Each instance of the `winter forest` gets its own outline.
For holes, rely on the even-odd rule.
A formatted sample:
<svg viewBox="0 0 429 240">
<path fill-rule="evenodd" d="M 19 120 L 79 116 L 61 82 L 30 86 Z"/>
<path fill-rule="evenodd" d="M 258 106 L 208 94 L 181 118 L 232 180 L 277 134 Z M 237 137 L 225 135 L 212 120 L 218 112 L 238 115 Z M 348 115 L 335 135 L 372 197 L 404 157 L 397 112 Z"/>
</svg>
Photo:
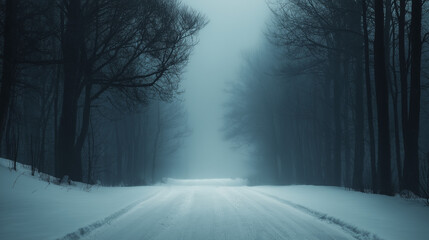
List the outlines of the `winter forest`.
<svg viewBox="0 0 429 240">
<path fill-rule="evenodd" d="M 389 195 L 406 189 L 416 194 L 428 194 L 429 140 L 428 55 L 426 50 L 429 39 L 429 28 L 428 8 L 420 1 L 309 1 L 292 0 L 288 1 L 277 1 L 269 5 L 272 12 L 272 19 L 267 31 L 267 44 L 247 56 L 240 80 L 231 87 L 225 126 L 227 138 L 242 143 L 251 143 L 255 148 L 258 167 L 265 171 L 264 180 L 279 184 L 306 184 L 344 186 L 360 191 L 370 188 L 373 192 Z"/>
<path fill-rule="evenodd" d="M 428 239 L 429 217 L 429 4 L 424 0 L 41 0 L 0 0 L 0 239 L 359 239 L 366 240 L 397 239 Z"/>
<path fill-rule="evenodd" d="M 176 149 L 181 135 L 185 135 L 186 130 L 183 126 L 183 107 L 178 103 L 168 106 L 163 102 L 172 102 L 178 93 L 181 74 L 196 41 L 196 34 L 206 23 L 206 19 L 199 13 L 175 1 L 134 0 L 114 1 L 105 0 L 87 1 L 2 1 L 2 86 L 1 91 L 2 155 L 9 159 L 30 164 L 33 168 L 60 178 L 67 176 L 69 180 L 90 183 L 99 178 L 105 184 L 143 185 L 155 181 L 156 161 Z M 154 165 L 147 171 L 149 178 L 143 171 L 150 165 Z"/>
</svg>

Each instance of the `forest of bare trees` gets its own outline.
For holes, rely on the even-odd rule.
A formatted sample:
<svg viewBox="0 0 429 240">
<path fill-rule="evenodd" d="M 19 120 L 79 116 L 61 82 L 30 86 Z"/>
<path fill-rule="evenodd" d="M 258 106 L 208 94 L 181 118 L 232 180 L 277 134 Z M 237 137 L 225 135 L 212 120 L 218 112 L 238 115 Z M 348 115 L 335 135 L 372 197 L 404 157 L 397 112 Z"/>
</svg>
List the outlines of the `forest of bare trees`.
<svg viewBox="0 0 429 240">
<path fill-rule="evenodd" d="M 230 96 L 225 117 L 225 137 L 240 145 L 251 144 L 254 158 L 253 164 L 258 165 L 263 173 L 252 180 L 256 183 L 306 184 L 342 186 L 361 191 L 369 191 L 389 195 L 406 190 L 418 195 L 428 194 L 429 138 L 429 67 L 428 60 L 429 26 L 428 7 L 421 0 L 343 0 L 339 1 L 309 0 L 276 0 L 268 2 L 272 15 L 266 34 L 266 43 L 257 51 L 250 52 L 246 57 L 247 63 L 243 68 L 240 80 L 229 88 Z"/>
<path fill-rule="evenodd" d="M 63 1 L 51 0 L 36 1 L 28 0 L 4 0 L 0 4 L 1 59 L 0 126 L 1 156 L 10 159 L 31 165 L 33 170 L 50 174 L 61 179 L 94 183 L 99 180 L 106 184 L 141 185 L 157 181 L 164 162 L 171 153 L 178 149 L 181 137 L 187 134 L 186 117 L 179 100 L 181 74 L 197 41 L 196 35 L 206 24 L 206 18 L 178 1 L 162 0 L 67 0 Z"/>
<path fill-rule="evenodd" d="M 229 86 L 230 97 L 226 105 L 224 135 L 238 146 L 251 146 L 253 167 L 259 171 L 249 179 L 252 183 L 333 185 L 388 195 L 401 192 L 429 196 L 429 16 L 429 9 L 424 0 L 273 0 L 267 2 L 271 12 L 263 43 L 259 49 L 248 53 L 239 79 Z M 0 102 L 0 156 L 30 165 L 33 170 L 53 175 L 64 181 L 80 181 L 92 184 L 100 181 L 109 185 L 144 185 L 160 181 L 164 172 L 174 168 L 175 164 L 171 157 L 188 134 L 185 109 L 180 102 L 180 84 L 183 71 L 197 42 L 197 33 L 208 23 L 204 16 L 176 0 L 42 0 L 3 0 L 0 5 L 0 59 L 1 79 Z"/>
</svg>

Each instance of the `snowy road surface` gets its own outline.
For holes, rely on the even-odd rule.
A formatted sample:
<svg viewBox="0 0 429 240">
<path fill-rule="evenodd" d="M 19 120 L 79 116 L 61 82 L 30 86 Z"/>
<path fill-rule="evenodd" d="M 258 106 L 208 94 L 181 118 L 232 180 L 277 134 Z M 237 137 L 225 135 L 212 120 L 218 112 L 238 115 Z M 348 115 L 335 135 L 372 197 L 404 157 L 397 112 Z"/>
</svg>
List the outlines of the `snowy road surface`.
<svg viewBox="0 0 429 240">
<path fill-rule="evenodd" d="M 170 179 L 164 184 L 156 186 L 128 187 L 113 187 L 89 186 L 78 183 L 71 185 L 58 185 L 47 182 L 37 175 L 32 177 L 28 167 L 18 164 L 18 171 L 10 170 L 11 162 L 0 158 L 0 239 L 14 240 L 87 239 L 204 239 L 325 239 L 402 240 L 406 239 L 427 240 L 429 235 L 429 209 L 422 200 L 415 200 L 349 191 L 339 187 L 317 186 L 258 186 L 248 187 L 245 180 L 239 179 L 183 180 Z"/>
<path fill-rule="evenodd" d="M 351 235 L 344 231 L 339 226 L 322 221 L 277 200 L 256 192 L 247 187 L 182 186 L 173 186 L 162 189 L 153 196 L 143 201 L 119 217 L 89 233 L 82 239 L 188 239 L 318 239 L 354 239 Z"/>
</svg>

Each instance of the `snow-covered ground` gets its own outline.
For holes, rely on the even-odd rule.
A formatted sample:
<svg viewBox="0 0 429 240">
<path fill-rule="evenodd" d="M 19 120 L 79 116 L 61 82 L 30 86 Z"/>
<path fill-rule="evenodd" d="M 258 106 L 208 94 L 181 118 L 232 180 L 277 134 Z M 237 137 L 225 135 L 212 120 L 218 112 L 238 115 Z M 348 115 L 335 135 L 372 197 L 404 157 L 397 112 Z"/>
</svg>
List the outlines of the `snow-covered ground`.
<svg viewBox="0 0 429 240">
<path fill-rule="evenodd" d="M 411 239 L 415 240 L 420 239 L 429 239 L 429 206 L 425 206 L 422 200 L 415 200 L 372 194 L 368 194 L 352 191 L 345 190 L 344 188 L 334 187 L 306 186 L 291 186 L 281 187 L 266 186 L 262 187 L 254 187 L 253 190 L 285 203 L 319 218 L 323 218 L 329 221 L 340 222 L 337 224 L 344 225 L 346 228 L 353 227 L 364 230 L 377 236 L 382 239 L 402 240 L 407 239 Z"/>
<path fill-rule="evenodd" d="M 94 186 L 88 191 L 84 185 L 72 186 L 60 186 L 46 182 L 31 176 L 30 171 L 18 165 L 18 172 L 10 170 L 7 166 L 11 166 L 7 160 L 0 159 L 0 239 L 8 240 L 19 239 L 30 239 L 37 240 L 54 239 L 63 236 L 80 228 L 101 220 L 108 216 L 125 208 L 135 203 L 153 196 L 161 191 L 161 187 L 153 187 L 111 188 Z"/>
<path fill-rule="evenodd" d="M 166 185 L 179 186 L 246 186 L 247 184 L 247 180 L 238 178 L 234 179 L 184 179 L 180 179 L 166 178 L 164 181 Z"/>
<path fill-rule="evenodd" d="M 30 175 L 29 170 L 19 166 L 18 172 L 9 170 L 9 161 L 0 160 L 0 239 L 188 239 L 376 239 L 429 239 L 429 209 L 421 201 L 359 193 L 332 187 L 300 186 L 274 187 L 270 186 L 250 187 L 245 186 L 245 180 L 198 180 L 186 181 L 174 179 L 166 179 L 168 184 L 150 187 L 93 187 L 88 190 L 82 183 L 75 186 L 60 186 L 48 183 Z"/>
</svg>

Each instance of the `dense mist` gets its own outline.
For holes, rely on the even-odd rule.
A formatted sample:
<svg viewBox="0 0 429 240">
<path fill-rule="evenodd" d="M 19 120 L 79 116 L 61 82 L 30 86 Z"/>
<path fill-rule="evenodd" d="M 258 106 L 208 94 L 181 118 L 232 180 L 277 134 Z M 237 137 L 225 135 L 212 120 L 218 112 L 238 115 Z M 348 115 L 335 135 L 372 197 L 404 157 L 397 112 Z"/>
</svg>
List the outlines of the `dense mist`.
<svg viewBox="0 0 429 240">
<path fill-rule="evenodd" d="M 412 22 L 403 22 L 401 17 L 409 18 L 408 4 L 400 11 L 396 1 L 389 1 L 384 5 L 385 18 L 378 11 L 377 6 L 367 5 L 367 1 L 330 3 L 318 1 L 292 1 L 272 1 L 267 3 L 271 11 L 270 20 L 264 30 L 266 38 L 260 46 L 252 49 L 244 56 L 240 79 L 229 87 L 230 94 L 225 113 L 225 136 L 234 143 L 251 149 L 253 166 L 258 169 L 258 174 L 250 178 L 254 183 L 306 184 L 343 186 L 362 191 L 367 189 L 389 195 L 405 189 L 415 192 L 427 192 L 429 159 L 428 138 L 428 97 L 427 85 L 428 57 L 427 52 L 417 53 L 415 49 L 426 49 L 427 41 L 426 37 L 407 38 L 403 35 L 404 27 L 410 26 L 415 30 Z M 428 32 L 428 19 L 426 15 L 419 31 Z M 378 25 L 385 23 L 384 29 Z M 409 54 L 407 59 L 403 53 Z"/>
<path fill-rule="evenodd" d="M 423 0 L 0 0 L 0 239 L 60 239 L 199 240 L 203 239 L 258 240 L 286 239 L 335 240 L 428 240 L 429 231 L 429 4 Z"/>
<path fill-rule="evenodd" d="M 222 130 L 224 126 L 224 105 L 228 96 L 227 90 L 231 84 L 238 81 L 243 61 L 243 56 L 249 49 L 256 48 L 264 41 L 264 31 L 270 11 L 264 1 L 257 0 L 221 1 L 210 1 L 188 0 L 185 3 L 207 16 L 209 23 L 199 34 L 199 44 L 196 46 L 183 76 L 184 104 L 188 111 L 188 122 L 193 132 L 186 141 L 181 156 L 187 164 L 188 175 L 183 176 L 191 178 L 247 177 L 254 172 L 254 168 L 249 164 L 249 149 L 234 150 L 229 142 L 225 141 Z M 236 10 L 240 9 L 239 15 Z"/>
<path fill-rule="evenodd" d="M 1 153 L 5 158 L 31 166 L 32 173 L 42 172 L 56 177 L 59 182 L 81 182 L 106 185 L 150 185 L 164 182 L 168 178 L 244 178 L 251 184 L 306 184 L 339 186 L 389 195 L 406 190 L 418 194 L 426 194 L 429 186 L 428 101 L 427 6 L 413 1 L 350 1 L 333 2 L 285 0 L 183 1 L 147 0 L 141 1 L 71 0 L 57 5 L 55 0 L 14 2 L 7 0 L 1 4 L 2 83 L 0 97 Z"/>
</svg>

